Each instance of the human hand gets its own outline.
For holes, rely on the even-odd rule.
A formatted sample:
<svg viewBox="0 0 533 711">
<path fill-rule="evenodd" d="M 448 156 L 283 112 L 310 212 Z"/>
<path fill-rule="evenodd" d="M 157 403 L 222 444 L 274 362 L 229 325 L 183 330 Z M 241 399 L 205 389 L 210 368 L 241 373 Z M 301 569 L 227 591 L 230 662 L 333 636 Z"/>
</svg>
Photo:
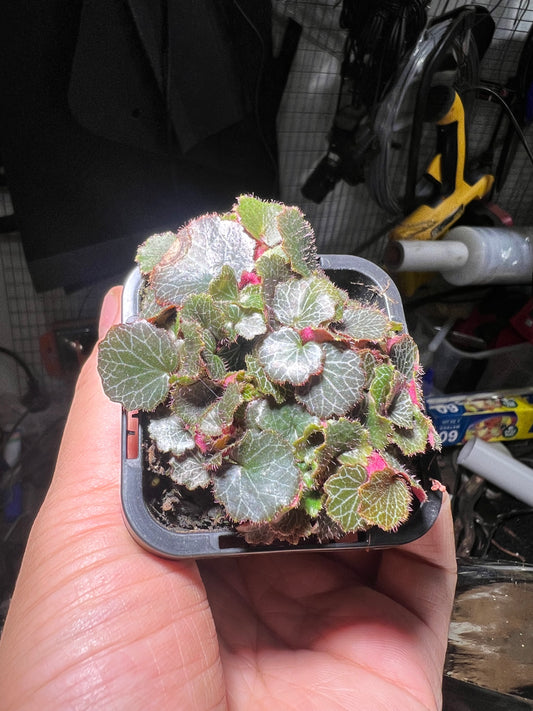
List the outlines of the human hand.
<svg viewBox="0 0 533 711">
<path fill-rule="evenodd" d="M 132 540 L 122 521 L 119 488 L 120 456 L 120 406 L 109 401 L 101 391 L 94 352 L 82 370 L 65 430 L 52 485 L 33 526 L 0 644 L 0 686 L 4 711 L 36 709 L 128 711 L 177 709 L 185 711 L 273 709 L 359 709 L 397 711 L 440 708 L 443 663 L 455 583 L 455 556 L 450 508 L 446 497 L 436 524 L 424 537 L 403 547 L 375 552 L 279 553 L 200 562 L 163 560 L 145 551 Z M 120 291 L 114 288 L 103 304 L 100 335 L 120 318 Z"/>
</svg>

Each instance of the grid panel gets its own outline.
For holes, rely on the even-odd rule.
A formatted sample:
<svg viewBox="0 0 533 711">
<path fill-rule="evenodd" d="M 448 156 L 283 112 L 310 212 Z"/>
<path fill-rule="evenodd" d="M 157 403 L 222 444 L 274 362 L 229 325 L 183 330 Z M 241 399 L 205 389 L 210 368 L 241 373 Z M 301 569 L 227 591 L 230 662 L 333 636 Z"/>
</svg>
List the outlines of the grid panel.
<svg viewBox="0 0 533 711">
<path fill-rule="evenodd" d="M 391 219 L 373 200 L 364 184 L 352 187 L 340 182 L 320 206 L 303 199 L 301 187 L 310 171 L 327 150 L 327 135 L 335 112 L 339 82 L 339 74 L 345 36 L 338 27 L 341 0 L 273 0 L 275 41 L 279 44 L 287 18 L 292 17 L 303 25 L 303 32 L 283 100 L 278 122 L 282 192 L 282 200 L 300 205 L 315 228 L 320 252 L 340 252 L 361 251 L 367 257 L 379 262 L 384 239 L 378 239 L 368 248 L 363 248 L 372 238 L 386 231 Z M 9 324 L 2 324 L 2 337 L 26 360 L 37 376 L 45 380 L 52 390 L 62 385 L 45 374 L 39 352 L 39 338 L 56 320 L 96 318 L 103 294 L 110 285 L 102 283 L 67 296 L 62 289 L 36 294 L 31 283 L 19 236 L 0 234 L 0 292 L 7 299 Z M 496 23 L 496 33 L 481 66 L 481 80 L 504 88 L 516 70 L 521 49 L 533 21 L 533 4 L 522 0 L 493 0 L 482 4 L 490 10 Z M 510 173 L 497 199 L 498 203 L 511 214 L 516 225 L 533 223 L 533 192 L 529 188 L 532 177 L 531 164 L 524 149 L 519 145 Z M 472 151 L 476 155 L 488 145 L 500 110 L 496 103 L 480 102 L 480 106 L 471 120 L 469 139 Z M 439 0 L 430 3 L 429 16 L 438 16 L 465 3 L 454 0 Z M 11 214 L 9 195 L 3 190 L 0 214 Z M 17 373 L 18 387 L 22 395 L 25 385 L 23 374 Z M 526 137 L 533 143 L 533 129 L 527 128 Z"/>
<path fill-rule="evenodd" d="M 3 280 L 3 289 L 6 297 L 9 322 L 8 328 L 3 324 L 4 339 L 9 342 L 0 344 L 11 349 L 25 361 L 35 375 L 52 395 L 61 399 L 69 389 L 69 385 L 56 377 L 50 377 L 47 373 L 41 358 L 39 341 L 41 336 L 46 333 L 55 322 L 70 320 L 74 322 L 97 318 L 100 304 L 104 293 L 111 284 L 107 282 L 102 282 L 68 295 L 60 288 L 41 293 L 36 293 L 26 263 L 20 236 L 16 233 L 0 235 L 0 276 Z M 20 397 L 26 392 L 26 379 L 22 369 L 16 369 L 16 382 L 13 383 L 14 390 Z"/>
<path fill-rule="evenodd" d="M 273 7 L 278 19 L 277 32 L 281 31 L 284 18 L 293 17 L 303 26 L 302 38 L 294 61 L 278 120 L 282 198 L 286 202 L 300 205 L 315 228 L 320 251 L 345 252 L 360 251 L 368 258 L 379 262 L 384 240 L 376 239 L 369 247 L 365 246 L 375 237 L 387 231 L 392 217 L 377 206 L 363 184 L 352 188 L 342 182 L 318 205 L 304 198 L 300 189 L 311 170 L 327 151 L 327 135 L 335 113 L 339 83 L 339 73 L 345 34 L 339 28 L 339 16 L 342 3 L 335 0 L 312 2 L 305 0 L 274 0 Z M 524 0 L 494 0 L 482 3 L 491 13 L 496 25 L 494 37 L 481 65 L 480 80 L 505 87 L 516 70 L 521 49 L 533 21 L 533 11 Z M 507 181 L 497 200 L 512 216 L 516 224 L 528 224 L 532 219 L 532 198 L 527 188 L 532 176 L 531 165 L 524 150 L 519 148 Z M 485 102 L 476 102 L 481 104 L 469 119 L 469 158 L 476 156 L 486 149 L 499 112 Z M 457 1 L 444 0 L 431 3 L 428 14 L 435 17 L 465 4 Z"/>
</svg>

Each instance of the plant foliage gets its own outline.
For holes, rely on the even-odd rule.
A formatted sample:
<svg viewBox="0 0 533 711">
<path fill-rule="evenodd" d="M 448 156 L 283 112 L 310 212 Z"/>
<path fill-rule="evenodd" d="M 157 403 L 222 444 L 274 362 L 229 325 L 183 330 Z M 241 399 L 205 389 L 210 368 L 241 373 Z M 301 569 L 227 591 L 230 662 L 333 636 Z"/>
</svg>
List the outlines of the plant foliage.
<svg viewBox="0 0 533 711">
<path fill-rule="evenodd" d="M 312 535 L 323 541 L 377 526 L 391 532 L 408 519 L 414 499 L 423 502 L 426 493 L 409 471 L 410 457 L 438 444 L 436 434 L 421 405 L 418 356 L 415 342 L 380 310 L 358 302 L 333 283 L 320 267 L 311 227 L 297 208 L 242 195 L 229 214 L 201 216 L 176 232 L 151 236 L 138 250 L 137 261 L 144 279 L 140 294 L 139 317 L 135 322 L 113 326 L 99 346 L 99 370 L 106 395 L 128 409 L 150 412 L 149 437 L 167 463 L 168 477 L 189 490 L 210 488 L 214 497 L 251 543 L 267 543 L 276 539 L 295 543 Z"/>
</svg>

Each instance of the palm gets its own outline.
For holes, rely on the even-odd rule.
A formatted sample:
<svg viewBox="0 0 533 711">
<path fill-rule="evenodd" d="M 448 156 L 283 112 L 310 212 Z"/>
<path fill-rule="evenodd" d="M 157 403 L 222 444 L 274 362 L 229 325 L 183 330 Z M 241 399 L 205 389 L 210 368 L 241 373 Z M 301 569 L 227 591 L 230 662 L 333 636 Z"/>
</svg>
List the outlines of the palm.
<svg viewBox="0 0 533 711">
<path fill-rule="evenodd" d="M 69 418 L 52 486 L 32 532 L 0 645 L 0 685 L 3 708 L 18 711 L 43 708 L 136 711 L 179 709 L 185 711 L 270 709 L 360 709 L 396 711 L 438 708 L 441 674 L 455 577 L 452 523 L 448 505 L 426 536 L 400 549 L 369 554 L 364 552 L 271 554 L 197 563 L 166 561 L 146 553 L 129 537 L 122 520 L 118 489 L 120 462 L 120 408 L 108 401 L 101 392 L 93 358 L 84 369 Z M 100 434 L 89 441 L 87 432 Z M 109 318 L 118 317 L 116 306 Z"/>
<path fill-rule="evenodd" d="M 408 553 L 398 550 L 374 554 L 365 553 L 276 555 L 228 561 L 203 563 L 200 567 L 217 627 L 221 659 L 231 708 L 330 709 L 352 709 L 355 698 L 361 710 L 437 708 L 443 657 L 442 627 L 448 619 L 425 619 L 433 604 L 418 598 L 409 577 L 424 562 Z M 433 567 L 430 586 L 445 593 L 447 574 Z"/>
</svg>

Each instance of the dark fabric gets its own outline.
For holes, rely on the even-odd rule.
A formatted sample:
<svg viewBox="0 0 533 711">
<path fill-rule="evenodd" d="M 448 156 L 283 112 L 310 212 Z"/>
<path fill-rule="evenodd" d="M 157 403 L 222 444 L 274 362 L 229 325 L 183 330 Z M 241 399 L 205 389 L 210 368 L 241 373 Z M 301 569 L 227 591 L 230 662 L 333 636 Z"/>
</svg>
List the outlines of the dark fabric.
<svg viewBox="0 0 533 711">
<path fill-rule="evenodd" d="M 261 104 L 261 96 L 269 96 L 270 42 L 270 2 L 263 0 L 179 0 L 19 0 L 4 3 L 0 31 L 3 59 L 0 63 L 0 149 L 32 279 L 38 291 L 60 286 L 71 289 L 126 271 L 131 265 L 137 244 L 152 232 L 177 228 L 192 216 L 207 211 L 228 209 L 237 193 L 252 192 L 263 197 L 276 197 L 275 111 Z"/>
</svg>

